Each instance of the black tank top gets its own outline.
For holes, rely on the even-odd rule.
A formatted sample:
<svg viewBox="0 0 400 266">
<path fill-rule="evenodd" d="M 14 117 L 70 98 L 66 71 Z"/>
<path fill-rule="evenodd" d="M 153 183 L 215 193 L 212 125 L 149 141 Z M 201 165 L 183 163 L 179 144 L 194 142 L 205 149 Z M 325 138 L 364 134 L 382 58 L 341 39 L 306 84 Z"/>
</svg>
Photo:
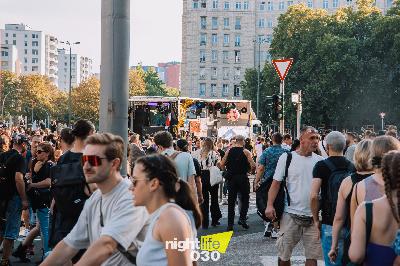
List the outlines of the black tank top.
<svg viewBox="0 0 400 266">
<path fill-rule="evenodd" d="M 230 175 L 240 175 L 245 174 L 249 171 L 250 167 L 248 160 L 244 152 L 244 148 L 242 147 L 234 147 L 229 150 L 226 164 L 227 170 Z"/>
</svg>

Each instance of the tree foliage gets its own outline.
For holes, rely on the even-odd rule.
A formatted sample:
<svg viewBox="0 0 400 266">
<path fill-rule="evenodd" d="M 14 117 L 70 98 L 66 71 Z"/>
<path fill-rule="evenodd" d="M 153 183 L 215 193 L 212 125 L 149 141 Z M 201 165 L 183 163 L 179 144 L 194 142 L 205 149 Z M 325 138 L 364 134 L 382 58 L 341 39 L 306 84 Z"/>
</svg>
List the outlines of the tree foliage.
<svg viewBox="0 0 400 266">
<path fill-rule="evenodd" d="M 400 89 L 400 18 L 397 5 L 385 16 L 373 5 L 371 0 L 358 0 L 356 10 L 349 7 L 339 9 L 335 14 L 329 15 L 325 10 L 308 8 L 303 4 L 296 5 L 289 8 L 287 12 L 279 17 L 277 27 L 275 28 L 270 52 L 273 58 L 294 58 L 294 63 L 285 81 L 285 90 L 286 116 L 291 123 L 295 124 L 295 111 L 293 106 L 290 102 L 290 94 L 302 89 L 303 97 L 303 123 L 317 126 L 324 125 L 334 125 L 338 128 L 351 128 L 364 125 L 373 124 L 379 125 L 379 112 L 386 112 L 387 123 L 400 123 Z M 262 72 L 261 95 L 270 95 L 274 93 L 279 93 L 279 81 L 276 73 L 271 64 L 267 63 Z M 257 72 L 253 70 L 247 70 L 245 80 L 242 84 L 245 97 L 254 101 L 255 76 Z M 265 105 L 261 104 L 263 116 L 265 122 Z"/>
<path fill-rule="evenodd" d="M 74 117 L 74 120 L 81 119 L 87 119 L 95 123 L 99 122 L 99 114 L 100 92 L 100 84 L 99 80 L 94 77 L 92 77 L 82 82 L 78 87 L 73 88 L 72 93 L 72 109 Z"/>
</svg>

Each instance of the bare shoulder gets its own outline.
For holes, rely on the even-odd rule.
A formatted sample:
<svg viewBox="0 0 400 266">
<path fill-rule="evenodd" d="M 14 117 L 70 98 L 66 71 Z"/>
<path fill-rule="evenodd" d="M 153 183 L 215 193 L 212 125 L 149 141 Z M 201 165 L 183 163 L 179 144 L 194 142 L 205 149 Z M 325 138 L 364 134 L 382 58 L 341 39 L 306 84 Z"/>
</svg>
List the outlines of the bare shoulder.
<svg viewBox="0 0 400 266">
<path fill-rule="evenodd" d="M 167 208 L 160 214 L 159 220 L 160 224 L 165 225 L 169 227 L 180 227 L 186 225 L 189 223 L 187 217 L 183 211 L 177 207 L 173 206 L 171 206 Z"/>
</svg>

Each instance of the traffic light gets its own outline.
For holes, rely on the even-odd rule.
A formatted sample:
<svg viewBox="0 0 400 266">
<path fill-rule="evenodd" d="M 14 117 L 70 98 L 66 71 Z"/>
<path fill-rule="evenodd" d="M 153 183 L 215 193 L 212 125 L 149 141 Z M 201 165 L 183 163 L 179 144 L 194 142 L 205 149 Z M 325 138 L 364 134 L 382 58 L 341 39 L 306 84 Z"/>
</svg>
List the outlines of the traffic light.
<svg viewBox="0 0 400 266">
<path fill-rule="evenodd" d="M 283 100 L 281 95 L 280 94 L 276 95 L 276 94 L 272 96 L 273 107 L 272 118 L 277 121 L 282 119 L 283 117 Z"/>
<path fill-rule="evenodd" d="M 267 120 L 270 120 L 273 114 L 273 108 L 274 110 L 273 105 L 274 107 L 273 102 L 273 96 L 266 96 L 265 99 L 265 107 L 267 107 L 263 110 L 265 110 L 265 116 Z"/>
</svg>

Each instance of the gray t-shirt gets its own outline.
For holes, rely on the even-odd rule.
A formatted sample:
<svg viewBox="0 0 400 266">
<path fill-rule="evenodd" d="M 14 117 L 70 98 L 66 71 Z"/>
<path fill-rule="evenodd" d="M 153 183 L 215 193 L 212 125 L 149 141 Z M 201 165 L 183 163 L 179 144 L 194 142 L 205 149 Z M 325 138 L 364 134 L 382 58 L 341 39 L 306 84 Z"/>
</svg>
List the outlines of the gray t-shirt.
<svg viewBox="0 0 400 266">
<path fill-rule="evenodd" d="M 136 255 L 138 249 L 143 243 L 149 222 L 149 216 L 145 207 L 137 207 L 133 205 L 133 197 L 129 189 L 131 183 L 128 179 L 124 179 L 109 192 L 102 195 L 100 190 L 95 191 L 91 197 L 87 200 L 77 223 L 69 234 L 64 238 L 64 242 L 69 246 L 75 249 L 86 249 L 102 236 L 110 236 L 126 250 L 129 250 L 132 255 Z M 133 265 L 118 250 L 101 265 Z M 100 220 L 101 212 L 103 217 L 103 228 L 101 225 Z M 103 206 L 100 213 L 100 204 Z"/>
<path fill-rule="evenodd" d="M 180 179 L 184 180 L 184 181 L 188 182 L 188 178 L 196 174 L 192 155 L 186 152 L 181 152 L 175 157 L 174 161 L 176 165 L 177 171 Z M 172 149 L 166 149 L 162 154 L 167 156 L 169 157 L 173 155 L 176 151 Z"/>
<path fill-rule="evenodd" d="M 349 146 L 346 151 L 345 155 L 346 159 L 347 159 L 353 163 L 354 163 L 354 156 L 356 145 L 357 144 L 352 144 L 354 145 Z"/>
</svg>

